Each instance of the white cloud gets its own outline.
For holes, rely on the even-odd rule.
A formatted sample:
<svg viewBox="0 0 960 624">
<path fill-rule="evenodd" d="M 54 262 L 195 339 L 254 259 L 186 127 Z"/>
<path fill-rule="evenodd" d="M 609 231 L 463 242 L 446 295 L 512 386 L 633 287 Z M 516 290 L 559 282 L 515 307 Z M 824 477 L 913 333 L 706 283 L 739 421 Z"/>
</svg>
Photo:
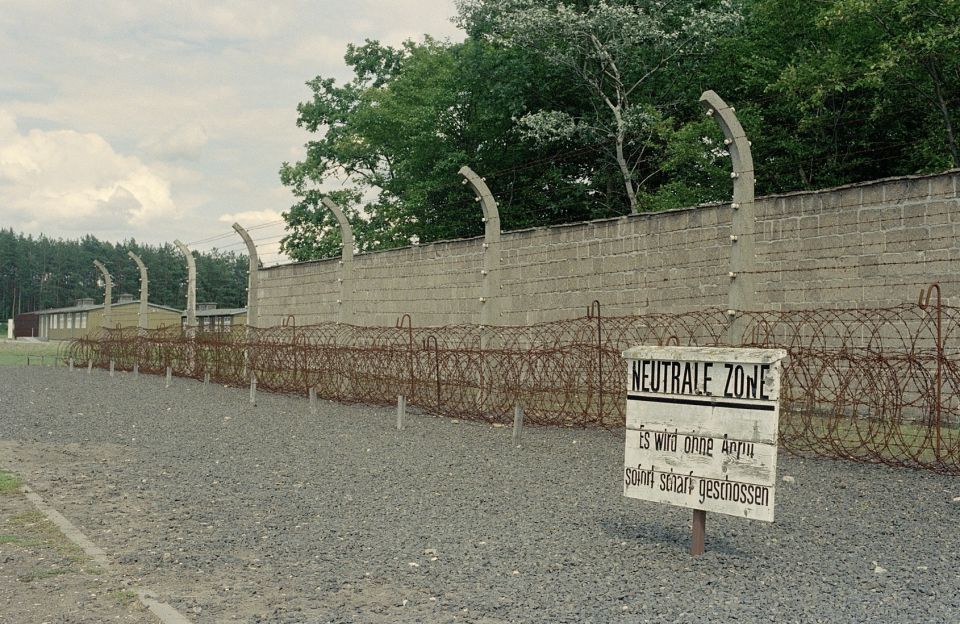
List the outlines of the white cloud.
<svg viewBox="0 0 960 624">
<path fill-rule="evenodd" d="M 235 222 L 245 227 L 255 225 L 276 221 L 282 219 L 282 215 L 280 211 L 266 210 L 259 210 L 255 211 L 247 211 L 235 213 L 225 213 L 220 216 L 218 220 L 223 223 L 231 224 Z"/>
<path fill-rule="evenodd" d="M 229 0 L 215 3 L 95 1 L 84 3 L 33 0 L 4 3 L 0 16 L 0 56 L 17 62 L 0 64 L 0 107 L 11 115 L 0 115 L 0 224 L 28 233 L 75 237 L 88 232 L 108 241 L 131 237 L 149 243 L 216 237 L 215 244 L 232 243 L 237 237 L 220 217 L 227 213 L 247 227 L 274 220 L 295 201 L 288 189 L 277 186 L 280 163 L 303 159 L 308 132 L 296 126 L 297 104 L 312 97 L 304 83 L 318 75 L 344 80 L 352 74 L 343 61 L 347 43 L 373 39 L 395 46 L 407 38 L 458 36 L 448 17 L 454 13 L 453 0 L 357 0 L 347 3 L 330 0 Z M 256 231 L 275 240 L 281 235 L 268 227 Z"/>
<path fill-rule="evenodd" d="M 280 250 L 280 240 L 286 235 L 285 224 L 279 211 L 269 210 L 253 210 L 234 213 L 223 213 L 218 220 L 222 223 L 238 223 L 247 230 L 256 247 L 260 261 L 266 266 L 282 263 L 289 262 L 289 257 Z M 238 243 L 228 244 L 223 248 L 228 249 L 241 247 Z"/>
<path fill-rule="evenodd" d="M 203 126 L 197 123 L 187 123 L 174 128 L 159 136 L 148 140 L 144 145 L 144 149 L 154 157 L 162 160 L 195 159 L 199 157 L 202 149 L 208 142 L 208 136 Z"/>
<path fill-rule="evenodd" d="M 169 182 L 137 158 L 118 154 L 109 143 L 97 134 L 63 130 L 45 131 L 34 129 L 25 134 L 20 133 L 12 116 L 0 110 L 0 217 L 6 224 L 58 234 L 87 227 L 94 223 L 101 223 L 109 229 L 145 227 L 159 220 L 177 218 L 179 212 L 172 198 Z"/>
<path fill-rule="evenodd" d="M 285 6 L 278 3 L 265 3 L 259 0 L 235 0 L 228 5 L 191 2 L 183 5 L 184 11 L 179 12 L 178 28 L 189 28 L 198 37 L 208 38 L 212 34 L 220 37 L 251 40 L 263 39 L 277 34 L 295 19 L 295 12 L 290 5 Z M 148 6 L 153 3 L 143 3 Z"/>
</svg>

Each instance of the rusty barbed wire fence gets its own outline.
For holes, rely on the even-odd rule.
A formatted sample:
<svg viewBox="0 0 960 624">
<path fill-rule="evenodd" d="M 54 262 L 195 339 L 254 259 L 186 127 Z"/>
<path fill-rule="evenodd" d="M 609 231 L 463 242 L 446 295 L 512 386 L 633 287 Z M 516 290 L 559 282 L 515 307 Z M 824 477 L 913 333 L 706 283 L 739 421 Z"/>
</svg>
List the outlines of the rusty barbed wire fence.
<svg viewBox="0 0 960 624">
<path fill-rule="evenodd" d="M 520 327 L 468 325 L 417 328 L 408 314 L 390 328 L 331 323 L 298 326 L 293 316 L 277 327 L 259 328 L 236 325 L 224 331 L 187 333 L 178 327 L 138 332 L 135 328 L 102 331 L 97 337 L 70 342 L 60 357 L 106 369 L 112 359 L 118 370 L 131 370 L 136 362 L 143 373 L 163 374 L 169 365 L 174 375 L 238 386 L 246 385 L 253 373 L 261 390 L 307 395 L 313 387 L 318 397 L 341 402 L 391 405 L 403 394 L 409 404 L 431 414 L 503 424 L 512 423 L 514 406 L 522 406 L 526 423 L 536 425 L 615 428 L 623 426 L 626 376 L 621 352 L 640 344 L 723 345 L 729 321 L 727 310 L 709 309 L 684 313 L 602 317 L 599 300 L 580 318 Z M 786 348 L 780 424 L 780 447 L 790 452 L 960 474 L 960 308 L 942 305 L 939 284 L 922 291 L 919 303 L 873 309 L 822 309 L 739 313 L 745 328 L 742 346 Z"/>
</svg>

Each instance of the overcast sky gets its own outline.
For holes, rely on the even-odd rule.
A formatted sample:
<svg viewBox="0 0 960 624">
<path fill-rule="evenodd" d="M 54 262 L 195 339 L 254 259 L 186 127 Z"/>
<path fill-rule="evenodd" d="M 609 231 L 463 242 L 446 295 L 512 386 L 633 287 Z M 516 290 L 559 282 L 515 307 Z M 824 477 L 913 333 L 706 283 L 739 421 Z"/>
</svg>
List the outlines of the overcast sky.
<svg viewBox="0 0 960 624">
<path fill-rule="evenodd" d="M 0 226 L 31 234 L 75 239 L 87 233 L 112 242 L 130 238 L 157 244 L 179 239 L 189 243 L 224 234 L 222 238 L 192 245 L 194 249 L 243 249 L 230 227 L 234 221 L 251 228 L 267 263 L 277 262 L 276 242 L 284 231 L 277 221 L 293 198 L 278 180 L 280 163 L 301 159 L 308 134 L 296 127 L 296 105 L 310 96 L 306 81 L 318 75 L 349 79 L 343 56 L 347 44 L 373 38 L 392 46 L 427 33 L 438 38 L 463 39 L 449 20 L 454 12 L 453 0 L 198 1 L 94 1 L 0 0 L 0 201 Z"/>
</svg>

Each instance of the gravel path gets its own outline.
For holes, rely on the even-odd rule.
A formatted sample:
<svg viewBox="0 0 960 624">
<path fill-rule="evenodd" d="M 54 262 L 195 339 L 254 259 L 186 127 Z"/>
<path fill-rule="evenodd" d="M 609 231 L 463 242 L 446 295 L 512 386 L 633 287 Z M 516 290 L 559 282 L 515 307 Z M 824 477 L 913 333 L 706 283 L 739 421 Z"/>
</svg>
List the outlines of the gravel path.
<svg viewBox="0 0 960 624">
<path fill-rule="evenodd" d="M 623 432 L 526 429 L 522 448 L 511 447 L 509 429 L 408 414 L 407 429 L 396 432 L 394 410 L 323 403 L 312 417 L 305 398 L 259 394 L 257 407 L 249 406 L 247 390 L 176 379 L 169 390 L 158 377 L 46 369 L 0 368 L 0 465 L 19 473 L 106 552 L 131 582 L 148 588 L 197 622 L 960 622 L 960 479 L 851 463 L 781 457 L 777 474 L 795 478 L 778 484 L 776 522 L 771 525 L 712 513 L 707 520 L 707 554 L 695 560 L 688 557 L 690 511 L 622 498 Z"/>
</svg>

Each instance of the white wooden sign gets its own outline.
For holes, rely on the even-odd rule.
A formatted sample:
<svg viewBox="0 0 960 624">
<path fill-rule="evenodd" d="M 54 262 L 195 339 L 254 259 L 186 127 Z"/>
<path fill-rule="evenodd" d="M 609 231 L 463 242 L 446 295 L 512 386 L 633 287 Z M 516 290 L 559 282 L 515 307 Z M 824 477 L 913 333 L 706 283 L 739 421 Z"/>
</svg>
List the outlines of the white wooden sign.
<svg viewBox="0 0 960 624">
<path fill-rule="evenodd" d="M 773 522 L 774 514 L 781 361 L 787 353 L 779 349 L 740 349 L 713 347 L 640 347 L 623 352 L 627 363 L 627 389 L 624 495 L 628 497 Z"/>
</svg>

